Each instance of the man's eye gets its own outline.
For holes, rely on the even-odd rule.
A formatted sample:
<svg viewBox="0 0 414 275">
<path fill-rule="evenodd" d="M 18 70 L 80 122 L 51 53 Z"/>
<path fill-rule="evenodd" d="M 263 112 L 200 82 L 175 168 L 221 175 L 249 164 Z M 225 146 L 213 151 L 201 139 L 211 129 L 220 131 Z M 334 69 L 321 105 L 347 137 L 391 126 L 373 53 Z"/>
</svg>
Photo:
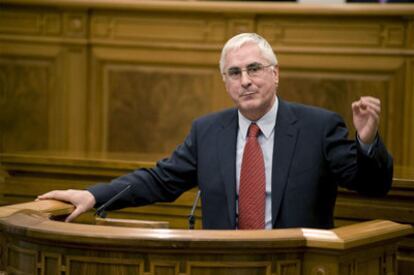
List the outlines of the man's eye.
<svg viewBox="0 0 414 275">
<path fill-rule="evenodd" d="M 228 71 L 228 75 L 231 76 L 236 76 L 240 75 L 241 71 L 238 69 L 229 69 Z"/>
<path fill-rule="evenodd" d="M 260 64 L 253 64 L 247 67 L 248 72 L 253 73 L 260 71 L 262 67 Z"/>
</svg>

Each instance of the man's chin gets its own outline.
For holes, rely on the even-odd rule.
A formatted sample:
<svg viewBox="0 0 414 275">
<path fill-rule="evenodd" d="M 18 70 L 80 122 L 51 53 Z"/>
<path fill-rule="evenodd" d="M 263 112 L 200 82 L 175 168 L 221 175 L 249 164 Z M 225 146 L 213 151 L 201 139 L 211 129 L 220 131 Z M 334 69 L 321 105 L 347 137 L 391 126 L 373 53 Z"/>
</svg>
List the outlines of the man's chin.
<svg viewBox="0 0 414 275">
<path fill-rule="evenodd" d="M 239 105 L 239 110 L 243 113 L 253 113 L 257 112 L 260 108 L 259 109 L 260 105 L 254 102 L 245 102 Z"/>
<path fill-rule="evenodd" d="M 257 99 L 253 97 L 247 97 L 245 98 L 239 102 L 239 106 L 242 108 L 248 109 L 252 109 L 259 108 L 260 106 L 260 101 Z"/>
</svg>

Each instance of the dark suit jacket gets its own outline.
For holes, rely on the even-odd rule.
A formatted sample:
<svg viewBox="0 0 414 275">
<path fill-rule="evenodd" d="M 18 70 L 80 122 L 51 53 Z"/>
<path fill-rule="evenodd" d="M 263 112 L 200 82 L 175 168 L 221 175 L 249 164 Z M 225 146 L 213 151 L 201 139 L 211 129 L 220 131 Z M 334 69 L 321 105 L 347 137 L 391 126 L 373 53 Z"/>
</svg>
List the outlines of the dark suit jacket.
<svg viewBox="0 0 414 275">
<path fill-rule="evenodd" d="M 361 152 L 357 142 L 347 140 L 348 130 L 339 115 L 322 109 L 286 102 L 280 99 L 275 129 L 272 177 L 272 220 L 274 228 L 298 227 L 327 228 L 333 227 L 333 214 L 338 185 L 369 195 L 385 195 L 391 187 L 393 161 L 379 137 L 368 157 Z M 236 143 L 238 127 L 238 113 L 236 109 L 230 109 L 203 117 L 195 121 L 188 136 L 169 158 L 159 161 L 154 169 L 140 169 L 119 178 L 106 185 L 102 184 L 94 186 L 89 189 L 95 197 L 98 207 L 123 189 L 128 184 L 132 184 L 132 191 L 114 203 L 110 209 L 116 209 L 128 206 L 137 206 L 162 201 L 172 201 L 185 191 L 197 185 L 201 189 L 203 229 L 236 229 Z"/>
</svg>

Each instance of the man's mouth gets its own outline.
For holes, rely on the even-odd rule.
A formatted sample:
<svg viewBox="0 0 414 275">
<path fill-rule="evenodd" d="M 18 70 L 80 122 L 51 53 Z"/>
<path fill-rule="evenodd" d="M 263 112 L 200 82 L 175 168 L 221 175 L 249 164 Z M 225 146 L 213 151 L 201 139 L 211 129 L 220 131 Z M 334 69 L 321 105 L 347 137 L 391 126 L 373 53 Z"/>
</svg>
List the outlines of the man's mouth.
<svg viewBox="0 0 414 275">
<path fill-rule="evenodd" d="M 245 93 L 241 93 L 240 97 L 249 96 L 254 94 L 257 92 L 243 92 Z"/>
</svg>

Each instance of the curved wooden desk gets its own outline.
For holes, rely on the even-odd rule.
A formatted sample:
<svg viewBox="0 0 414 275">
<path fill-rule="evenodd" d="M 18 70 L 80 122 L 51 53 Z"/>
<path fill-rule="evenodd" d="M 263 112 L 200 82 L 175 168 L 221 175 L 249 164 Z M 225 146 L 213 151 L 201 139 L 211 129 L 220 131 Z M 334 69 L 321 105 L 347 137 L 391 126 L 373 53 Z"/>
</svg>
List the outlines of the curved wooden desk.
<svg viewBox="0 0 414 275">
<path fill-rule="evenodd" d="M 302 229 L 286 229 L 267 231 L 241 231 L 148 229 L 66 223 L 50 220 L 53 216 L 67 214 L 73 210 L 73 206 L 55 201 L 41 201 L 0 207 L 0 220 L 3 268 L 9 274 L 183 274 L 279 274 L 395 274 L 397 270 L 396 263 L 396 243 L 400 238 L 413 232 L 412 226 L 381 220 L 376 220 L 330 230 Z"/>
</svg>

